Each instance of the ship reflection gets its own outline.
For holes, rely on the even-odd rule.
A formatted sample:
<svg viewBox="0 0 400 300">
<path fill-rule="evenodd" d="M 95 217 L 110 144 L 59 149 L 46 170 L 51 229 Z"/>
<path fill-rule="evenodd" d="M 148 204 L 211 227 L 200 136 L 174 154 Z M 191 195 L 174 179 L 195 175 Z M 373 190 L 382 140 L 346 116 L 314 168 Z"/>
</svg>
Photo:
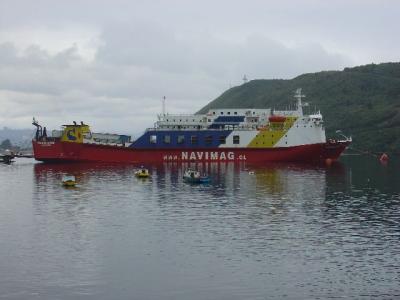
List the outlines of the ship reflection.
<svg viewBox="0 0 400 300">
<path fill-rule="evenodd" d="M 151 171 L 153 180 L 160 182 L 168 178 L 171 184 L 175 184 L 181 181 L 183 173 L 186 169 L 191 168 L 198 170 L 202 173 L 210 175 L 212 179 L 212 185 L 235 189 L 246 188 L 247 184 L 254 188 L 262 188 L 269 194 L 281 194 L 289 191 L 292 185 L 291 180 L 296 179 L 307 178 L 314 175 L 319 178 L 317 183 L 314 178 L 313 184 L 317 186 L 324 186 L 327 172 L 330 174 L 340 173 L 343 169 L 340 164 L 333 168 L 327 168 L 310 165 L 288 164 L 281 163 L 258 166 L 242 164 L 226 163 L 165 163 L 161 164 L 149 164 L 144 166 Z M 92 178 L 99 175 L 106 176 L 113 176 L 132 177 L 134 170 L 142 165 L 137 165 L 90 163 L 70 163 L 60 164 L 38 163 L 34 165 L 34 177 L 37 183 L 53 178 L 66 174 L 74 175 L 81 183 L 84 183 Z M 336 180 L 341 177 L 335 177 Z"/>
<path fill-rule="evenodd" d="M 277 163 L 259 166 L 229 163 L 169 163 L 145 165 L 151 172 L 151 177 L 145 180 L 134 178 L 134 171 L 139 165 L 81 163 L 65 164 L 45 164 L 39 163 L 34 166 L 34 177 L 38 189 L 48 187 L 52 184 L 58 184 L 64 174 L 75 175 L 79 187 L 83 188 L 87 185 L 93 185 L 103 182 L 119 184 L 122 191 L 124 186 L 139 185 L 145 184 L 152 193 L 161 193 L 160 198 L 170 201 L 174 198 L 171 193 L 167 193 L 163 196 L 163 191 L 180 193 L 183 189 L 188 193 L 194 194 L 199 193 L 216 198 L 220 197 L 235 198 L 235 195 L 246 195 L 249 199 L 253 198 L 263 201 L 271 200 L 276 201 L 284 201 L 297 198 L 308 199 L 316 197 L 325 197 L 327 174 L 335 174 L 343 169 L 341 165 L 328 168 L 310 165 L 289 164 Z M 212 178 L 210 184 L 198 186 L 185 184 L 182 179 L 183 172 L 188 168 L 193 168 L 207 174 Z M 341 176 L 329 176 L 337 179 Z"/>
</svg>

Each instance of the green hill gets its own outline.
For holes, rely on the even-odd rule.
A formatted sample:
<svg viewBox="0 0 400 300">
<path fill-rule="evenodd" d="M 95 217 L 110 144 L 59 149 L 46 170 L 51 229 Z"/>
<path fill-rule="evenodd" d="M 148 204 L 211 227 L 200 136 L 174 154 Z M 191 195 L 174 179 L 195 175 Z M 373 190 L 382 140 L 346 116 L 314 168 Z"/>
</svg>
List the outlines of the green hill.
<svg viewBox="0 0 400 300">
<path fill-rule="evenodd" d="M 351 68 L 346 68 L 342 71 L 325 71 L 316 73 L 304 74 L 289 80 L 253 80 L 245 84 L 229 89 L 198 112 L 203 114 L 212 108 L 267 108 L 284 109 L 295 103 L 293 96 L 296 89 L 301 87 L 310 106 L 305 108 L 305 113 L 313 113 L 315 109 L 320 110 L 324 117 L 327 132 L 327 136 L 334 136 L 336 130 L 342 130 L 345 134 L 353 137 L 353 148 L 377 152 L 385 152 L 400 153 L 400 63 L 385 63 L 377 65 L 373 64 Z"/>
</svg>

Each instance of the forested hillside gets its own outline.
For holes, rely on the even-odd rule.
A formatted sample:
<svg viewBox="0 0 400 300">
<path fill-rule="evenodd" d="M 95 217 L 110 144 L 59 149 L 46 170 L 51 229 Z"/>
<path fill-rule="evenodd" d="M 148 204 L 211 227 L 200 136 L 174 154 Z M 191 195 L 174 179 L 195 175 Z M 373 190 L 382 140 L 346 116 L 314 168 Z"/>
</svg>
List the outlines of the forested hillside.
<svg viewBox="0 0 400 300">
<path fill-rule="evenodd" d="M 245 84 L 230 89 L 204 107 L 200 112 L 204 113 L 211 108 L 232 108 L 236 107 L 267 108 L 283 109 L 295 104 L 293 96 L 296 89 L 301 87 L 306 97 L 305 101 L 311 105 L 305 109 L 305 113 L 320 110 L 324 117 L 328 136 L 334 136 L 336 130 L 340 130 L 344 133 L 353 137 L 353 148 L 378 152 L 386 151 L 400 153 L 400 63 L 385 63 L 376 65 L 374 64 L 345 69 L 341 71 L 325 71 L 316 73 L 304 74 L 289 80 L 253 80 Z"/>
</svg>

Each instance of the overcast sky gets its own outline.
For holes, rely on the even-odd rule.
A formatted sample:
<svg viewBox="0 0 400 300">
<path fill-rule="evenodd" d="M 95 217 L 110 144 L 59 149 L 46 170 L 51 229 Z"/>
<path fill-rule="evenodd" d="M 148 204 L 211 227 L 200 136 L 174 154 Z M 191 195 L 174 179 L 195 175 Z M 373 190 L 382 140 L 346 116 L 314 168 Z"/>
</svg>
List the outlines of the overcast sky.
<svg viewBox="0 0 400 300">
<path fill-rule="evenodd" d="M 270 1 L 166 0 L 161 1 L 41 0 L 0 0 L 0 127 L 29 128 L 33 116 L 50 128 L 57 128 L 63 123 L 82 120 L 92 125 L 92 130 L 138 134 L 153 124 L 161 110 L 161 98 L 166 95 L 168 113 L 193 113 L 231 86 L 239 85 L 244 74 L 250 79 L 292 78 L 303 73 L 325 70 L 340 70 L 347 66 L 400 60 L 400 1 L 368 0 L 357 1 L 289 0 Z"/>
</svg>

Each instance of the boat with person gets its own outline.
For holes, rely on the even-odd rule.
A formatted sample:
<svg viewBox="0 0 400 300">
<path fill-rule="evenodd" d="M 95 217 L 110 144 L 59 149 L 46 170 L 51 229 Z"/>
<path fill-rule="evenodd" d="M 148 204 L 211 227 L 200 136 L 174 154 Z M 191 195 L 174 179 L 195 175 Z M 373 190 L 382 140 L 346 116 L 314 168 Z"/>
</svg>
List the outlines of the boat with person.
<svg viewBox="0 0 400 300">
<path fill-rule="evenodd" d="M 63 186 L 68 187 L 74 187 L 76 185 L 76 181 L 75 176 L 71 175 L 63 175 L 62 180 L 62 182 Z"/>
<path fill-rule="evenodd" d="M 183 175 L 183 179 L 185 182 L 192 183 L 209 183 L 210 181 L 210 177 L 205 174 L 202 175 L 199 171 L 191 169 L 186 169 Z"/>
<path fill-rule="evenodd" d="M 46 162 L 91 162 L 137 163 L 182 162 L 244 162 L 257 164 L 271 162 L 313 162 L 335 161 L 353 140 L 343 135 L 338 139 L 326 139 L 323 117 L 319 111 L 312 114 L 304 114 L 301 89 L 297 89 L 295 96 L 297 102 L 294 110 L 284 110 L 244 108 L 212 109 L 205 114 L 182 115 L 162 113 L 152 128 L 148 128 L 138 139 L 132 140 L 130 136 L 124 135 L 92 132 L 89 126 L 83 122 L 63 125 L 61 130 L 54 130 L 50 136 L 47 135 L 46 127 L 42 127 L 35 119 L 32 124 L 37 128 L 35 137 L 32 141 L 35 160 Z"/>
<path fill-rule="evenodd" d="M 142 167 L 134 172 L 135 176 L 139 178 L 147 178 L 151 175 L 150 174 L 149 170 L 145 168 L 142 165 Z"/>
</svg>

